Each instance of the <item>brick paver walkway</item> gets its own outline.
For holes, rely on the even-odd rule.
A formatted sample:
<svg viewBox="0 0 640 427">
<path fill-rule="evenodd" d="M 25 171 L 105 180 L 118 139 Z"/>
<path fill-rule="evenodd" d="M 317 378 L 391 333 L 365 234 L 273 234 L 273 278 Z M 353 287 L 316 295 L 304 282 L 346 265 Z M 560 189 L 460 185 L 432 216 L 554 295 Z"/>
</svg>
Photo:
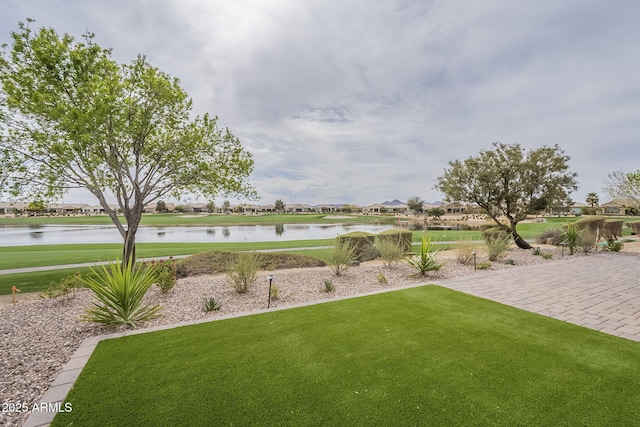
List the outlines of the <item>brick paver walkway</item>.
<svg viewBox="0 0 640 427">
<path fill-rule="evenodd" d="M 636 341 L 640 341 L 640 257 L 617 254 L 600 253 L 551 263 L 478 274 L 472 277 L 468 276 L 438 281 L 438 285 L 529 311 Z"/>
</svg>

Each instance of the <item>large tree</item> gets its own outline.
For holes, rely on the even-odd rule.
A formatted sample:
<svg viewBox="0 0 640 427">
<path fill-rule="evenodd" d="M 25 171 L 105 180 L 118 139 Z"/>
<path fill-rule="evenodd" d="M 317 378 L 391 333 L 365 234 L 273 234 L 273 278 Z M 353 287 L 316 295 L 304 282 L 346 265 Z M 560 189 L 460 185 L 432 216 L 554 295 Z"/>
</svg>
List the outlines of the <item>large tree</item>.
<svg viewBox="0 0 640 427">
<path fill-rule="evenodd" d="M 604 191 L 613 199 L 620 199 L 634 204 L 636 208 L 640 205 L 640 170 L 633 172 L 625 172 L 622 170 L 611 172 L 604 181 Z"/>
<path fill-rule="evenodd" d="M 118 64 L 111 57 L 111 51 L 96 45 L 93 34 L 86 34 L 81 42 L 66 34 L 61 36 L 48 27 L 33 31 L 28 24 L 19 23 L 19 31 L 12 33 L 12 45 L 3 47 L 0 65 L 0 190 L 9 191 L 16 197 L 47 200 L 59 198 L 70 188 L 85 188 L 93 194 L 110 217 L 124 240 L 123 263 L 135 258 L 135 237 L 145 206 L 165 196 L 178 197 L 186 192 L 211 198 L 220 192 L 251 197 L 256 193 L 247 181 L 253 167 L 252 157 L 228 129 L 220 130 L 215 117 L 192 115 L 192 102 L 177 80 L 151 66 L 143 55 L 128 64 Z M 112 196 L 117 202 L 117 209 L 107 202 Z M 124 222 L 118 216 L 118 210 L 124 215 Z"/>
<path fill-rule="evenodd" d="M 407 206 L 409 210 L 413 211 L 414 214 L 422 213 L 424 209 L 423 204 L 424 203 L 422 199 L 418 196 L 413 196 L 407 200 Z"/>
<path fill-rule="evenodd" d="M 517 144 L 493 143 L 493 149 L 481 151 L 477 156 L 469 157 L 463 161 L 457 160 L 449 162 L 449 166 L 437 180 L 436 188 L 442 192 L 449 201 L 473 203 L 479 206 L 499 227 L 512 235 L 516 244 L 522 249 L 528 249 L 532 246 L 517 233 L 516 225 L 534 211 L 536 200 L 542 199 L 556 203 L 569 202 L 569 193 L 576 190 L 576 174 L 568 171 L 568 156 L 556 145 L 552 147 L 545 146 L 527 152 Z M 505 218 L 507 223 L 502 222 L 501 218 Z"/>
</svg>

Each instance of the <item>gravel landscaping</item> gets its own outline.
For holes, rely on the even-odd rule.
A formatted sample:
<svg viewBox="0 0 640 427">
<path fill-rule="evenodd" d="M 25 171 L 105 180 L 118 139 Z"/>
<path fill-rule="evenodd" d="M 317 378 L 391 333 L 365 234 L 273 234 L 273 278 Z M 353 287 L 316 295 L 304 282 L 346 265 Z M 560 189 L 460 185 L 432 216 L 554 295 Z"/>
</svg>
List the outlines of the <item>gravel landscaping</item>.
<svg viewBox="0 0 640 427">
<path fill-rule="evenodd" d="M 220 317 L 266 309 L 268 296 L 268 274 L 275 274 L 274 284 L 279 288 L 279 298 L 271 302 L 272 308 L 331 300 L 336 298 L 416 285 L 463 275 L 483 275 L 495 270 L 542 263 L 561 262 L 559 248 L 545 247 L 544 252 L 554 254 L 550 261 L 524 250 L 511 249 L 505 259 L 514 260 L 515 266 L 500 261 L 492 263 L 491 269 L 474 271 L 473 265 L 465 267 L 456 261 L 453 251 L 442 253 L 437 258 L 446 264 L 441 270 L 424 278 L 409 277 L 415 272 L 403 261 L 391 269 L 376 261 L 366 263 L 350 268 L 342 277 L 335 277 L 329 267 L 281 270 L 273 272 L 260 272 L 255 286 L 246 294 L 237 294 L 227 282 L 224 275 L 197 276 L 180 279 L 174 289 L 162 295 L 157 287 L 153 287 L 147 296 L 150 303 L 162 304 L 161 316 L 140 328 L 208 318 L 214 320 Z M 76 291 L 74 298 L 61 300 L 39 299 L 34 297 L 19 301 L 15 306 L 4 301 L 0 308 L 1 323 L 0 328 L 0 367 L 2 374 L 0 381 L 0 404 L 21 403 L 30 407 L 40 399 L 82 341 L 87 337 L 114 332 L 114 328 L 107 328 L 80 321 L 80 317 L 93 298 L 89 290 Z M 28 414 L 2 412 L 0 416 L 0 425 L 22 425 Z M 220 311 L 205 312 L 202 307 L 205 298 L 214 297 L 222 303 Z M 322 290 L 325 280 L 331 280 L 336 289 L 328 294 Z M 386 278 L 386 283 L 379 283 L 380 273 Z M 482 254 L 478 258 L 478 262 L 485 260 Z"/>
</svg>

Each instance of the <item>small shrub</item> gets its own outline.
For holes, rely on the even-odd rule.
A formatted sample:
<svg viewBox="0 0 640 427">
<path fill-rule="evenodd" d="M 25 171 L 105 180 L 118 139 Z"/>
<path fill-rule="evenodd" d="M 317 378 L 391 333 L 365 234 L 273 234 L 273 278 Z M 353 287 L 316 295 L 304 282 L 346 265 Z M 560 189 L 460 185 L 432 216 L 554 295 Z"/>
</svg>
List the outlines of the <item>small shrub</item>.
<svg viewBox="0 0 640 427">
<path fill-rule="evenodd" d="M 474 252 L 476 252 L 477 254 L 478 244 L 473 242 L 469 240 L 462 240 L 457 242 L 454 248 L 456 256 L 457 261 L 461 264 L 466 265 L 471 265 L 474 261 Z"/>
<path fill-rule="evenodd" d="M 155 277 L 156 282 L 155 284 L 160 288 L 162 293 L 166 293 L 174 287 L 177 281 L 176 263 L 172 256 L 167 261 L 163 260 L 157 261 L 153 260 L 149 263 L 143 263 L 143 265 L 152 270 Z"/>
<path fill-rule="evenodd" d="M 492 263 L 488 261 L 486 261 L 484 262 L 478 263 L 476 266 L 477 269 L 482 270 L 487 269 L 491 267 Z"/>
<path fill-rule="evenodd" d="M 591 231 L 594 235 L 598 236 L 602 236 L 604 231 L 605 223 L 606 218 L 601 216 L 591 216 L 582 218 L 574 223 L 579 230 L 583 230 L 587 229 Z"/>
<path fill-rule="evenodd" d="M 623 220 L 606 220 L 604 224 L 604 230 L 602 231 L 602 235 L 605 239 L 609 240 L 610 238 L 617 239 L 622 235 L 622 230 Z"/>
<path fill-rule="evenodd" d="M 407 258 L 407 261 L 411 267 L 418 271 L 417 275 L 422 277 L 431 271 L 437 271 L 443 266 L 435 260 L 435 255 L 440 251 L 435 248 L 430 239 L 423 235 L 420 251 L 418 254 Z"/>
<path fill-rule="evenodd" d="M 627 225 L 628 226 L 632 229 L 632 233 L 635 235 L 640 236 L 640 221 L 634 221 L 632 222 L 628 222 Z"/>
<path fill-rule="evenodd" d="M 506 264 L 511 265 L 516 265 L 516 261 L 512 259 L 507 259 L 503 262 Z"/>
<path fill-rule="evenodd" d="M 396 241 L 389 239 L 382 239 L 377 241 L 376 245 L 380 258 L 384 260 L 386 266 L 390 268 L 403 259 L 404 255 L 404 247 Z"/>
<path fill-rule="evenodd" d="M 323 283 L 323 289 L 322 287 L 323 292 L 327 293 L 332 292 L 336 289 L 335 288 L 331 280 L 325 280 Z"/>
<path fill-rule="evenodd" d="M 157 316 L 161 308 L 159 305 L 142 305 L 144 297 L 149 289 L 155 282 L 155 278 L 151 270 L 140 266 L 136 266 L 134 262 L 129 262 L 125 267 L 118 261 L 106 266 L 102 264 L 100 273 L 93 269 L 94 277 L 81 278 L 83 284 L 90 289 L 98 300 L 98 303 L 92 303 L 92 307 L 85 310 L 86 314 L 82 317 L 83 321 L 102 323 L 111 326 L 125 325 L 135 328 L 137 323 L 149 320 Z"/>
<path fill-rule="evenodd" d="M 512 239 L 511 235 L 507 233 L 503 230 L 496 227 L 484 231 L 483 235 L 488 252 L 488 257 L 490 261 L 495 261 L 505 256 L 505 254 L 511 243 Z"/>
<path fill-rule="evenodd" d="M 373 253 L 371 250 L 375 242 L 375 235 L 367 232 L 352 232 L 336 237 L 337 245 L 347 245 L 352 248 L 353 248 L 355 256 L 351 260 L 366 261 L 376 258 L 369 258 Z"/>
<path fill-rule="evenodd" d="M 67 299 L 71 299 L 75 297 L 75 289 L 82 287 L 82 283 L 80 273 L 76 272 L 75 274 L 66 276 L 62 278 L 57 282 L 51 282 L 48 288 L 39 294 L 40 298 L 47 298 L 56 299 L 60 298 Z"/>
<path fill-rule="evenodd" d="M 227 270 L 227 282 L 239 293 L 244 293 L 248 292 L 255 282 L 257 274 L 259 270 L 259 257 L 253 252 L 240 252 L 235 260 L 231 261 L 228 265 Z"/>
<path fill-rule="evenodd" d="M 578 244 L 578 250 L 586 254 L 590 253 L 596 246 L 596 238 L 595 233 L 588 229 L 583 229 Z"/>
<path fill-rule="evenodd" d="M 545 230 L 541 233 L 535 238 L 535 242 L 539 244 L 546 244 L 552 238 L 552 244 L 557 246 L 560 245 L 563 239 L 562 234 L 563 236 L 563 230 L 560 228 L 552 228 Z"/>
<path fill-rule="evenodd" d="M 388 283 L 386 277 L 383 273 L 379 273 L 377 276 L 377 280 L 379 282 L 377 283 L 384 284 Z"/>
<path fill-rule="evenodd" d="M 207 312 L 216 311 L 220 310 L 222 305 L 220 301 L 216 300 L 214 296 L 209 298 L 205 298 L 205 300 L 203 304 L 203 310 Z"/>
<path fill-rule="evenodd" d="M 273 300 L 278 300 L 279 298 L 279 287 L 276 285 L 272 285 L 270 288 L 270 299 Z"/>
<path fill-rule="evenodd" d="M 606 245 L 603 249 L 606 251 L 619 252 L 623 249 L 624 245 L 624 243 L 620 241 L 615 240 L 613 237 L 609 237 L 609 239 L 607 239 Z"/>
<path fill-rule="evenodd" d="M 537 247 L 536 247 L 532 249 L 532 253 L 534 256 L 538 256 L 542 255 L 542 251 L 541 248 Z"/>
<path fill-rule="evenodd" d="M 542 253 L 541 255 L 543 259 L 548 259 L 546 260 L 552 259 L 553 255 L 554 254 L 548 253 Z"/>
<path fill-rule="evenodd" d="M 351 265 L 356 256 L 356 249 L 349 244 L 348 242 L 336 240 L 334 247 L 327 260 L 327 263 L 330 267 L 336 276 L 341 276 Z"/>
<path fill-rule="evenodd" d="M 408 230 L 396 228 L 385 230 L 377 234 L 377 243 L 386 242 L 391 242 L 398 246 L 402 247 L 403 253 L 411 251 L 412 247 L 412 242 L 413 234 Z"/>
</svg>

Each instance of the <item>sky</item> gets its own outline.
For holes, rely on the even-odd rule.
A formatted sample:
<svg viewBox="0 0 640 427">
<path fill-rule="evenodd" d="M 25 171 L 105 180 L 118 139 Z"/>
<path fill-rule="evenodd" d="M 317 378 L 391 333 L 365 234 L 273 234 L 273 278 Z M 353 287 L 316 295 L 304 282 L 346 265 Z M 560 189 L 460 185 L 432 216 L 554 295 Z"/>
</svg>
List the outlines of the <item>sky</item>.
<svg viewBox="0 0 640 427">
<path fill-rule="evenodd" d="M 450 161 L 476 155 L 496 142 L 517 143 L 527 150 L 558 144 L 570 158 L 570 170 L 578 174 L 579 188 L 571 198 L 584 204 L 587 192 L 597 192 L 602 203 L 608 200 L 602 189 L 607 173 L 621 169 L 628 172 L 640 169 L 640 8 L 638 0 L 521 0 L 387 0 L 224 0 L 0 0 L 0 44 L 8 42 L 19 21 L 34 18 L 36 27 L 51 27 L 79 38 L 87 31 L 95 33 L 97 44 L 113 49 L 113 59 L 125 64 L 144 53 L 152 65 L 177 78 L 194 101 L 194 113 L 217 115 L 221 126 L 228 127 L 254 157 L 255 165 L 250 180 L 260 195 L 259 204 L 271 204 L 278 198 L 287 203 L 345 203 L 365 205 L 415 196 L 431 202 L 444 198 L 433 186 Z M 93 203 L 90 195 L 76 192 L 67 195 L 64 201 Z"/>
</svg>

